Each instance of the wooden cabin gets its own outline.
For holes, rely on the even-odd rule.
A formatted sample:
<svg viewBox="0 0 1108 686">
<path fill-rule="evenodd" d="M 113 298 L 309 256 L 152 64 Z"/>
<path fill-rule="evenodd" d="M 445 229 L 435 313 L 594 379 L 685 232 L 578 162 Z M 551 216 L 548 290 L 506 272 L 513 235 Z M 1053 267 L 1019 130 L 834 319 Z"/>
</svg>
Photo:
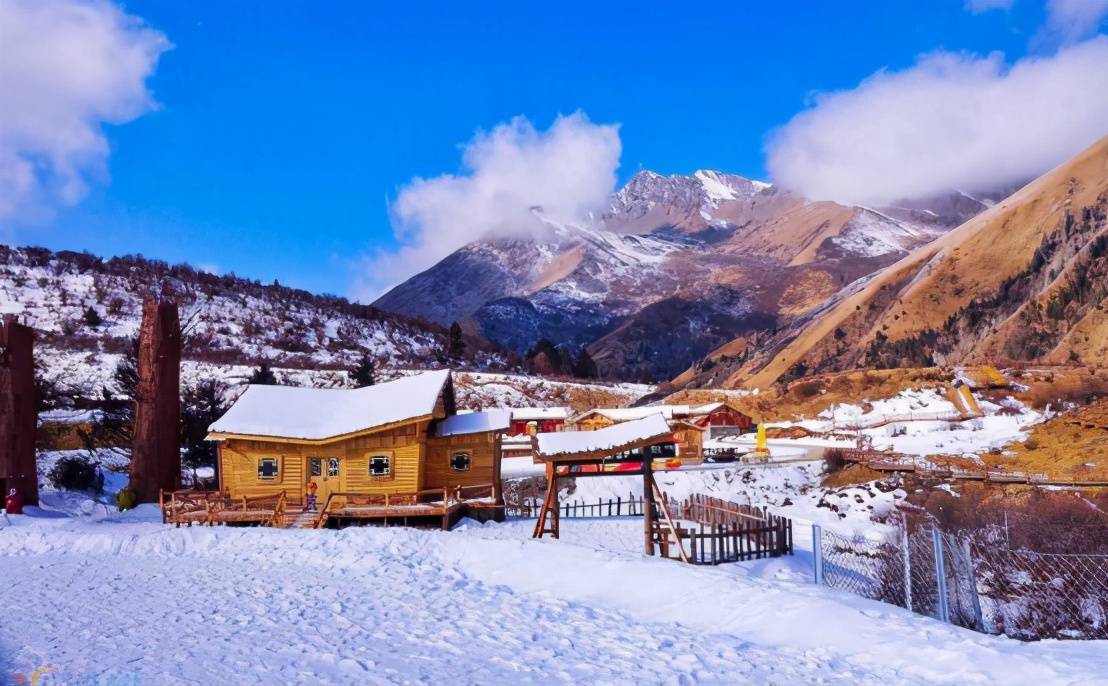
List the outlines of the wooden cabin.
<svg viewBox="0 0 1108 686">
<path fill-rule="evenodd" d="M 698 464 L 703 461 L 703 451 L 704 429 L 694 423 L 682 420 L 676 420 L 668 422 L 673 432 L 673 436 L 678 448 L 678 452 L 683 464 Z"/>
<path fill-rule="evenodd" d="M 756 429 L 756 424 L 751 416 L 745 413 L 737 407 L 727 402 L 716 402 L 694 407 L 689 420 L 708 431 L 708 438 L 737 435 L 750 432 Z"/>
<path fill-rule="evenodd" d="M 445 513 L 423 506 L 438 502 L 445 511 L 453 504 L 481 500 L 502 506 L 500 486 L 500 434 L 508 428 L 511 415 L 503 410 L 464 414 L 456 412 L 450 371 L 433 371 L 358 389 L 322 389 L 259 385 L 250 385 L 223 417 L 210 426 L 209 440 L 218 441 L 219 488 L 234 500 L 283 495 L 291 507 L 304 505 L 310 484 L 315 484 L 316 505 L 323 514 L 355 518 L 359 514 L 412 506 L 435 517 Z"/>
</svg>

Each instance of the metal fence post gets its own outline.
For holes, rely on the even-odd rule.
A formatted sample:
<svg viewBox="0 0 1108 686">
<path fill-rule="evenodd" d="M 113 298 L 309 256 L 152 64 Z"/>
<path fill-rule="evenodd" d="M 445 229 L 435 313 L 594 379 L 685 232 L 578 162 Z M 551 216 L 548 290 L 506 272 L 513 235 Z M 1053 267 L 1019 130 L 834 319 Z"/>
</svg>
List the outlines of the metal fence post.
<svg viewBox="0 0 1108 686">
<path fill-rule="evenodd" d="M 962 541 L 965 556 L 968 578 L 969 587 L 975 619 L 975 628 L 979 631 L 985 631 L 983 619 L 983 615 L 977 588 L 976 575 L 976 571 L 972 556 L 972 552 L 969 539 L 966 539 Z"/>
<path fill-rule="evenodd" d="M 814 569 L 814 581 L 816 585 L 824 585 L 823 561 L 822 550 L 822 540 L 821 527 L 813 523 L 812 528 L 812 545 Z"/>
<path fill-rule="evenodd" d="M 903 562 L 904 566 L 904 586 L 906 605 L 906 609 L 913 612 L 912 589 L 912 582 L 911 567 L 909 534 L 906 527 L 902 533 Z"/>
<path fill-rule="evenodd" d="M 937 527 L 932 529 L 932 537 L 935 561 L 939 620 L 949 624 L 949 610 L 941 533 Z"/>
</svg>

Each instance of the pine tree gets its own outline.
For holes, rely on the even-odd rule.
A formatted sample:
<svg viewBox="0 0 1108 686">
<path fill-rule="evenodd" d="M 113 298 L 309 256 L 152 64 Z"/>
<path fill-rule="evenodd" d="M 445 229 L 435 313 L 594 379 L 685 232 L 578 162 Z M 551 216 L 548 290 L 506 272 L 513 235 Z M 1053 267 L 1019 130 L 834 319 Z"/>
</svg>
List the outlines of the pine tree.
<svg viewBox="0 0 1108 686">
<path fill-rule="evenodd" d="M 454 359 L 458 359 L 463 355 L 465 348 L 465 343 L 463 337 L 463 333 L 460 325 L 456 320 L 450 325 L 449 332 L 448 356 Z"/>
<path fill-rule="evenodd" d="M 192 470 L 194 485 L 197 480 L 197 468 L 206 467 L 215 468 L 217 451 L 214 443 L 205 440 L 209 428 L 227 409 L 224 385 L 215 379 L 202 380 L 196 385 L 185 389 L 182 395 L 181 410 L 181 444 L 183 449 L 182 464 Z"/>
<path fill-rule="evenodd" d="M 572 366 L 573 374 L 580 378 L 596 378 L 598 375 L 598 368 L 595 362 L 591 357 L 585 347 L 581 347 L 577 357 Z"/>
<path fill-rule="evenodd" d="M 92 328 L 98 327 L 103 323 L 103 319 L 96 310 L 96 309 L 90 306 L 86 310 L 83 316 L 83 319 L 86 325 Z"/>
<path fill-rule="evenodd" d="M 87 450 L 93 450 L 98 448 L 129 449 L 132 443 L 135 413 L 135 398 L 138 381 L 138 340 L 137 337 L 127 349 L 113 371 L 112 379 L 115 390 L 106 386 L 101 388 L 100 397 L 96 404 L 99 411 L 97 417 L 88 430 L 80 428 L 76 432 Z"/>
<path fill-rule="evenodd" d="M 531 371 L 541 374 L 562 374 L 572 367 L 572 359 L 567 359 L 568 355 L 562 353 L 553 342 L 545 338 L 539 340 L 526 355 Z"/>
<path fill-rule="evenodd" d="M 376 370 L 373 358 L 367 353 L 362 356 L 356 366 L 348 371 L 348 375 L 351 380 L 358 387 L 373 386 L 376 382 Z"/>
<path fill-rule="evenodd" d="M 275 375 L 267 362 L 262 362 L 258 368 L 254 370 L 247 382 L 251 384 L 264 385 L 277 385 L 277 379 Z"/>
</svg>

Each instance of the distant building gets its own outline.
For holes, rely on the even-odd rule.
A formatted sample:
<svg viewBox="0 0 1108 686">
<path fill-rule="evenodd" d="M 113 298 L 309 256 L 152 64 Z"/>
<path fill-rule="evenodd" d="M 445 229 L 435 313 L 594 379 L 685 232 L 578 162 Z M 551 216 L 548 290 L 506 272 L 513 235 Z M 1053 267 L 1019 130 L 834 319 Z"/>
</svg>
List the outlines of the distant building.
<svg viewBox="0 0 1108 686">
<path fill-rule="evenodd" d="M 546 408 L 528 407 L 511 409 L 512 422 L 508 435 L 513 436 L 528 435 L 534 433 L 549 433 L 563 430 L 571 410 L 567 407 L 552 407 Z"/>
</svg>

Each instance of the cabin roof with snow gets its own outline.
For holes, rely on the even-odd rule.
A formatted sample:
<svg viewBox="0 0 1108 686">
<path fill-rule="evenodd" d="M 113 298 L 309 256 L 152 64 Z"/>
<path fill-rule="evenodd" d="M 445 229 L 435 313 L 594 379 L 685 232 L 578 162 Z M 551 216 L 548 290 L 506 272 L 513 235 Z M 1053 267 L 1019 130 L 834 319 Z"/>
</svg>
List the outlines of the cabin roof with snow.
<svg viewBox="0 0 1108 686">
<path fill-rule="evenodd" d="M 575 416 L 572 421 L 579 421 L 591 415 L 599 415 L 616 422 L 632 421 L 656 414 L 660 414 L 667 419 L 688 416 L 689 405 L 650 405 L 650 406 L 615 408 L 598 408 L 586 411 Z"/>
<path fill-rule="evenodd" d="M 525 407 L 511 409 L 511 417 L 513 421 L 565 420 L 569 418 L 570 410 L 568 407 Z"/>
<path fill-rule="evenodd" d="M 535 439 L 536 447 L 535 456 L 537 460 L 558 461 L 601 457 L 638 448 L 672 439 L 672 433 L 667 419 L 660 413 L 654 413 L 643 418 L 619 423 L 593 431 L 574 431 L 539 433 Z"/>
<path fill-rule="evenodd" d="M 484 411 L 461 413 L 448 417 L 437 424 L 433 434 L 438 437 L 444 437 L 486 432 L 494 432 L 507 430 L 511 425 L 512 411 L 503 409 L 496 409 Z"/>
<path fill-rule="evenodd" d="M 234 436 L 266 437 L 315 441 L 323 441 L 419 419 L 432 417 L 439 399 L 450 379 L 449 369 L 418 374 L 371 386 L 355 389 L 323 389 L 265 385 L 250 385 L 223 416 L 211 425 L 209 439 L 216 440 Z"/>
</svg>

